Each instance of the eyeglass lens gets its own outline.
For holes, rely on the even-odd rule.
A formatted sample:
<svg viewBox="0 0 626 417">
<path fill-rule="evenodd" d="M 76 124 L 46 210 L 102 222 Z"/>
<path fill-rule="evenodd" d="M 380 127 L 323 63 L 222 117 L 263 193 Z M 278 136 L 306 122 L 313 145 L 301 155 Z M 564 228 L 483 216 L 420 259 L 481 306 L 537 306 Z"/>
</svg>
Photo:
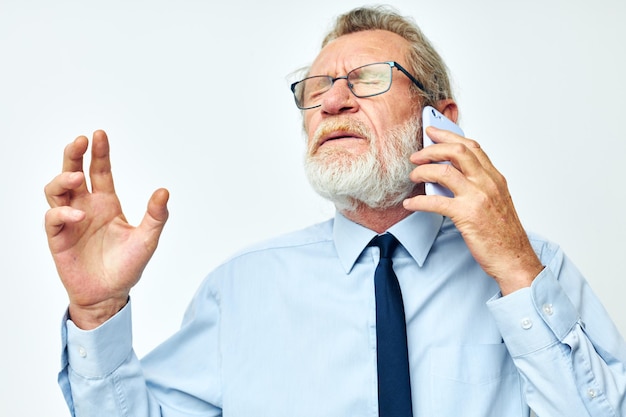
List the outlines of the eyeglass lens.
<svg viewBox="0 0 626 417">
<path fill-rule="evenodd" d="M 345 78 L 348 82 L 348 86 L 355 96 L 363 98 L 383 93 L 387 91 L 390 87 L 392 78 L 391 67 L 388 63 L 373 63 L 357 68 L 351 71 L 344 77 L 333 78 L 329 76 L 315 76 L 307 78 L 295 85 L 294 92 L 298 106 L 301 108 L 309 108 L 317 106 L 321 103 L 321 96 L 330 89 L 336 80 Z"/>
</svg>

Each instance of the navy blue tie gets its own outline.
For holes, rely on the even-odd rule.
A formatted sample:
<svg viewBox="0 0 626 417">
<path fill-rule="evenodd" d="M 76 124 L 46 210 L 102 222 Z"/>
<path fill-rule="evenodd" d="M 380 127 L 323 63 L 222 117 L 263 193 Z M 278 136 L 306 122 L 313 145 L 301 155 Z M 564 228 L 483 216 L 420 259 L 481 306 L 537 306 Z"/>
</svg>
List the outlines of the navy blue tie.
<svg viewBox="0 0 626 417">
<path fill-rule="evenodd" d="M 393 235 L 388 233 L 375 237 L 368 245 L 380 247 L 380 260 L 375 272 L 376 321 L 377 337 L 377 353 L 379 417 L 412 417 L 411 393 L 406 328 L 406 322 L 401 291 L 397 277 L 393 271 L 392 256 L 399 243 Z"/>
</svg>

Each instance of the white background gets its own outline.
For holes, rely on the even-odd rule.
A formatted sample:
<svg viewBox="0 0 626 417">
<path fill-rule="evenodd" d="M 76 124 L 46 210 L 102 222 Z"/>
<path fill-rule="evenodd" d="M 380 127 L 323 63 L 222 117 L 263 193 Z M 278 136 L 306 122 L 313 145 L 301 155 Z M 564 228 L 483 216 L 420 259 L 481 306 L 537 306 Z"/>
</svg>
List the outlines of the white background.
<svg viewBox="0 0 626 417">
<path fill-rule="evenodd" d="M 0 284 L 3 363 L 0 369 L 0 416 L 64 416 L 68 414 L 55 380 L 59 362 L 59 327 L 67 300 L 47 248 L 42 219 L 47 208 L 42 187 L 60 170 L 63 146 L 75 137 L 102 128 L 109 132 L 117 188 L 128 218 L 137 224 L 152 190 L 162 186 L 171 190 L 170 217 L 157 252 L 134 291 L 135 346 L 140 357 L 177 328 L 186 305 L 200 281 L 215 265 L 241 246 L 326 219 L 334 210 L 311 191 L 301 169 L 303 146 L 299 115 L 288 89 L 288 74 L 312 61 L 332 17 L 362 3 L 350 0 L 320 0 L 300 3 L 285 0 L 249 1 L 56 1 L 0 0 L 0 252 L 2 268 Z M 443 55 L 452 71 L 465 132 L 480 143 L 507 178 L 524 226 L 560 243 L 589 280 L 622 331 L 626 335 L 626 277 L 623 270 L 626 200 L 624 193 L 626 142 L 624 131 L 626 4 L 623 0 L 426 1 L 406 0 L 393 3 L 402 13 L 413 16 Z"/>
</svg>

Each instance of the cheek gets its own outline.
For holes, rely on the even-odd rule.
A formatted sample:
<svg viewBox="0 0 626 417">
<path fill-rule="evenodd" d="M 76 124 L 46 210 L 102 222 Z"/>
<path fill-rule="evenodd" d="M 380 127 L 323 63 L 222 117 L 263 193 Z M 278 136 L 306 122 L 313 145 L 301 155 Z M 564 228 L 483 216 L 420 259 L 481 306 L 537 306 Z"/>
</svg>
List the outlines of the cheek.
<svg viewBox="0 0 626 417">
<path fill-rule="evenodd" d="M 398 122 L 398 106 L 393 104 L 388 98 L 383 95 L 378 97 L 379 100 L 372 100 L 368 103 L 364 103 L 361 107 L 364 118 L 371 127 L 375 134 L 379 137 L 386 134 L 389 128 L 394 127 Z"/>
</svg>

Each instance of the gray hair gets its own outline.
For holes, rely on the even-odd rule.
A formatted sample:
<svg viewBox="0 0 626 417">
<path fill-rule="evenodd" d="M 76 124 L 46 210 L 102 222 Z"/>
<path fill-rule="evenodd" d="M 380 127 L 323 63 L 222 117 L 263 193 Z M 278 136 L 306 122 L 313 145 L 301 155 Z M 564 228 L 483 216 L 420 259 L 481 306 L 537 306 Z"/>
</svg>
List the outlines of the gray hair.
<svg viewBox="0 0 626 417">
<path fill-rule="evenodd" d="M 448 69 L 443 60 L 412 18 L 403 16 L 389 6 L 374 6 L 357 8 L 337 17 L 333 27 L 323 40 L 322 48 L 332 41 L 344 35 L 366 30 L 385 30 L 399 35 L 408 41 L 411 46 L 408 53 L 407 60 L 408 69 L 424 86 L 426 91 L 422 91 L 414 85 L 412 90 L 423 99 L 422 106 L 429 105 L 434 106 L 439 100 L 448 99 L 453 99 L 451 85 L 448 73 Z"/>
</svg>

